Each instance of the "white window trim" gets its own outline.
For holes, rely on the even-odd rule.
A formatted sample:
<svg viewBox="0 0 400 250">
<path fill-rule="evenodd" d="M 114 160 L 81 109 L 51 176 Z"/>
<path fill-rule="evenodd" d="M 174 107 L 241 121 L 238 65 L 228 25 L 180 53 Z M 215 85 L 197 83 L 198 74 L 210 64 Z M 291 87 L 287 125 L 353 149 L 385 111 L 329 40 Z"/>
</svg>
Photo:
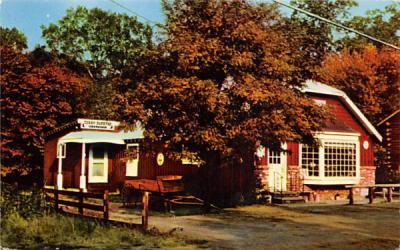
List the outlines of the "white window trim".
<svg viewBox="0 0 400 250">
<path fill-rule="evenodd" d="M 89 162 L 88 181 L 90 183 L 107 183 L 108 181 L 108 154 L 107 150 L 104 150 L 104 156 L 103 160 L 94 160 L 93 157 L 93 145 L 91 145 L 89 151 Z M 93 176 L 93 163 L 97 163 L 95 162 L 104 162 L 104 176 Z"/>
<path fill-rule="evenodd" d="M 134 174 L 128 173 L 128 164 L 129 158 L 126 162 L 126 171 L 125 175 L 129 177 L 137 177 L 138 175 L 139 166 L 139 162 L 140 152 L 139 143 L 130 143 L 126 145 L 126 149 L 128 150 L 129 146 L 137 146 L 137 159 L 136 174 Z"/>
<path fill-rule="evenodd" d="M 303 171 L 302 166 L 302 144 L 299 144 L 299 164 L 302 171 L 304 180 L 304 184 L 317 185 L 333 185 L 354 184 L 358 184 L 360 180 L 360 148 L 359 133 L 343 133 L 331 132 L 323 133 L 319 133 L 315 136 L 319 141 L 321 146 L 319 148 L 319 176 L 306 176 L 303 174 L 307 171 Z M 327 177 L 325 176 L 324 145 L 325 142 L 348 142 L 355 143 L 356 147 L 356 176 L 352 177 Z"/>
</svg>

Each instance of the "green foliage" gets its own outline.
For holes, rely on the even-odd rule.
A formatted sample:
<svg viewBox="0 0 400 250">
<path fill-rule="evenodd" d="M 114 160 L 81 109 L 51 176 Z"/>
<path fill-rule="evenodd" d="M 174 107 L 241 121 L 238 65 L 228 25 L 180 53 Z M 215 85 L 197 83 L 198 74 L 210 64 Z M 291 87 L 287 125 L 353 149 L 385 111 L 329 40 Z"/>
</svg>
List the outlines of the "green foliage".
<svg viewBox="0 0 400 250">
<path fill-rule="evenodd" d="M 25 35 L 16 28 L 10 28 L 0 27 L 0 42 L 1 46 L 3 46 L 7 45 L 12 47 L 18 50 L 22 50 L 27 48 L 27 39 Z"/>
<path fill-rule="evenodd" d="M 366 15 L 362 16 L 355 16 L 350 20 L 345 23 L 347 26 L 384 41 L 395 45 L 400 46 L 400 3 L 394 3 L 385 7 L 384 10 L 378 9 L 366 11 Z M 382 48 L 382 44 L 374 42 L 364 37 L 360 36 L 355 36 L 351 34 L 347 34 L 340 42 L 344 45 L 341 46 L 350 50 L 361 50 L 369 44 L 372 43 L 378 48 Z"/>
<path fill-rule="evenodd" d="M 110 12 L 98 8 L 88 9 L 81 6 L 74 9 L 68 9 L 66 15 L 56 24 L 51 24 L 47 27 L 42 26 L 43 35 L 50 49 L 66 55 L 85 67 L 93 82 L 85 98 L 86 102 L 86 117 L 106 119 L 119 119 L 124 110 L 129 108 L 125 100 L 125 86 L 128 78 L 132 86 L 145 70 L 146 56 L 152 48 L 152 31 L 151 27 L 138 21 L 136 17 Z"/>
<path fill-rule="evenodd" d="M 46 214 L 52 210 L 46 203 L 42 190 L 35 185 L 29 189 L 19 189 L 17 185 L 11 185 L 5 182 L 1 182 L 1 189 L 0 206 L 2 213 L 2 217 L 6 217 L 13 214 L 17 214 L 24 218 L 39 216 Z"/>
<path fill-rule="evenodd" d="M 293 44 L 293 48 L 297 48 L 299 55 L 295 57 L 297 65 L 303 69 L 302 75 L 306 78 L 314 78 L 316 67 L 320 66 L 326 54 L 335 50 L 337 46 L 337 44 L 334 38 L 334 34 L 337 30 L 332 25 L 301 13 L 295 10 L 288 21 L 287 27 L 286 28 L 290 34 L 290 39 L 287 40 Z M 340 23 L 344 20 L 349 17 L 349 9 L 357 5 L 356 0 L 322 0 L 318 1 L 310 0 L 294 0 L 290 3 L 295 6 L 320 16 Z"/>
</svg>

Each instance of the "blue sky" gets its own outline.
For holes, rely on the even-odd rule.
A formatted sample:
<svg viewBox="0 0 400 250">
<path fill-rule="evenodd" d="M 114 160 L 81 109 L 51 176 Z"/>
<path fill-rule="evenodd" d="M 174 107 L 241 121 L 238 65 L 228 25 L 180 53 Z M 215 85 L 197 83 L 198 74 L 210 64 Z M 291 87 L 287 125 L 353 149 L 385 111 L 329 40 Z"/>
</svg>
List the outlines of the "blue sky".
<svg viewBox="0 0 400 250">
<path fill-rule="evenodd" d="M 41 30 L 40 26 L 56 22 L 65 15 L 66 9 L 80 5 L 86 6 L 88 8 L 98 7 L 107 10 L 134 15 L 126 10 L 117 5 L 110 0 L 0 0 L 0 20 L 1 26 L 8 27 L 16 27 L 24 33 L 28 38 L 28 43 L 30 50 L 37 44 L 45 44 L 41 37 Z M 163 22 L 163 18 L 160 0 L 115 0 L 131 10 L 155 22 Z M 359 6 L 351 11 L 353 15 L 363 15 L 367 9 L 382 9 L 387 5 L 396 1 L 390 0 L 358 0 Z M 289 2 L 289 0 L 283 0 L 283 2 Z M 138 18 L 142 21 L 146 21 L 145 20 Z M 270 0 L 265 1 L 270 3 Z"/>
</svg>

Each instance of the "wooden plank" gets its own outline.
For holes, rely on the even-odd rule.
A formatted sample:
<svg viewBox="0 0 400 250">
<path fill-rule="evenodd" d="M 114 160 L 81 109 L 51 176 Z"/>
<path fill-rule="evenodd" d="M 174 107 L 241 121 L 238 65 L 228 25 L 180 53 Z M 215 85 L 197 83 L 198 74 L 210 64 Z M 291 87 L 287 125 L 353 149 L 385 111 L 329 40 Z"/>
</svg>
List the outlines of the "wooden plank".
<svg viewBox="0 0 400 250">
<path fill-rule="evenodd" d="M 149 192 L 145 191 L 143 194 L 143 198 L 142 200 L 143 204 L 142 219 L 142 224 L 143 230 L 147 230 L 148 228 L 148 217 L 149 211 L 148 207 L 149 197 Z"/>
<path fill-rule="evenodd" d="M 400 187 L 400 184 L 375 184 L 371 185 L 346 185 L 345 188 L 349 188 L 353 187 L 354 188 L 368 188 L 372 187 L 379 188 L 398 187 Z"/>
<path fill-rule="evenodd" d="M 374 187 L 369 187 L 368 189 L 368 193 L 369 203 L 371 204 L 373 203 L 374 195 Z"/>
<path fill-rule="evenodd" d="M 80 197 L 78 196 L 83 195 L 84 198 L 93 198 L 102 199 L 103 197 L 103 193 L 93 193 L 83 192 L 81 193 L 80 191 L 62 190 L 58 190 L 58 194 L 62 195 L 73 196 Z M 51 193 L 55 193 L 56 192 L 54 191 L 58 189 L 56 189 L 44 188 L 45 192 Z"/>
<path fill-rule="evenodd" d="M 58 186 L 55 186 L 54 195 L 54 203 L 55 211 L 59 211 L 59 198 L 58 194 L 59 190 L 58 191 Z"/>
<path fill-rule="evenodd" d="M 350 188 L 349 191 L 349 203 L 350 205 L 354 205 L 354 188 Z"/>
<path fill-rule="evenodd" d="M 83 193 L 83 189 L 80 189 L 80 194 L 78 198 L 79 200 L 79 206 L 78 208 L 79 214 L 83 215 L 83 208 L 84 200 Z"/>
<path fill-rule="evenodd" d="M 388 194 L 387 198 L 388 202 L 392 202 L 392 198 L 393 192 L 392 188 L 388 188 Z"/>
<path fill-rule="evenodd" d="M 108 220 L 109 218 L 109 195 L 108 190 L 105 190 L 103 197 L 103 215 L 104 219 Z"/>
</svg>

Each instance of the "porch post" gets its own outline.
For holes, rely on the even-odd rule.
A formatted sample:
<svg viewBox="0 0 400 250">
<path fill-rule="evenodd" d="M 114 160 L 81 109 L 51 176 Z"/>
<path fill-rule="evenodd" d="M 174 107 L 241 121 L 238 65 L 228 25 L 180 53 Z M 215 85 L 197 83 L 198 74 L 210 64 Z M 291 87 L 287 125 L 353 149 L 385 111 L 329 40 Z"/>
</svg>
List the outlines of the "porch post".
<svg viewBox="0 0 400 250">
<path fill-rule="evenodd" d="M 81 164 L 81 169 L 80 184 L 80 188 L 86 191 L 86 182 L 85 167 L 85 163 L 86 153 L 85 155 L 86 149 L 86 144 L 84 143 L 82 143 Z"/>
<path fill-rule="evenodd" d="M 62 153 L 60 152 L 62 149 L 63 148 L 59 148 L 63 145 L 61 144 L 57 144 L 57 150 L 58 166 L 57 183 L 58 188 L 61 189 L 63 188 L 63 183 L 62 166 Z"/>
</svg>

